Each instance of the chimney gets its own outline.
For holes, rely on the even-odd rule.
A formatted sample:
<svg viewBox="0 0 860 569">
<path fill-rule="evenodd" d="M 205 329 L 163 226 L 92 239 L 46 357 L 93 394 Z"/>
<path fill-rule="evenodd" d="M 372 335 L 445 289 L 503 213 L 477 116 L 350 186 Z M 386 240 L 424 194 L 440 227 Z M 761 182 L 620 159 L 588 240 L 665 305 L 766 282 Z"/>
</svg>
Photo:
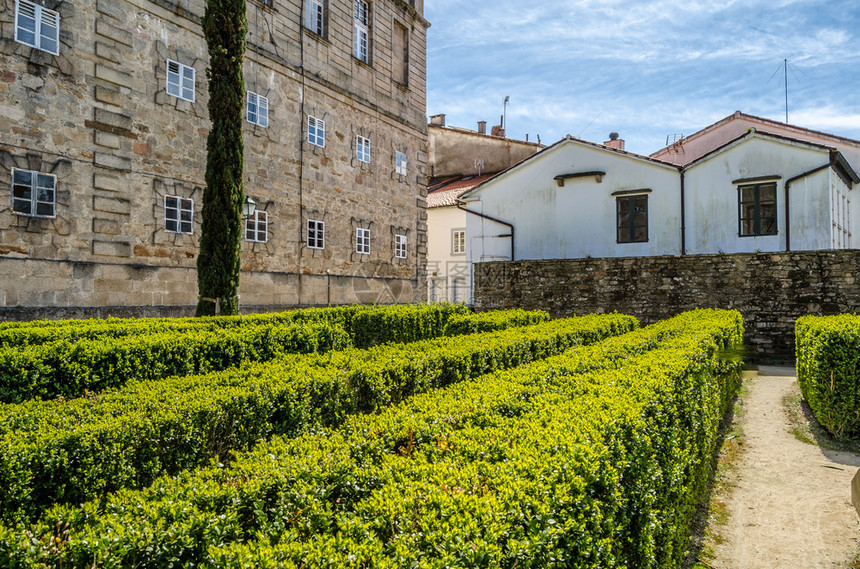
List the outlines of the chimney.
<svg viewBox="0 0 860 569">
<path fill-rule="evenodd" d="M 609 136 L 610 140 L 603 143 L 606 147 L 614 148 L 620 150 L 625 150 L 625 141 L 619 138 L 619 134 L 616 132 L 611 132 Z"/>
<path fill-rule="evenodd" d="M 446 114 L 438 114 L 430 116 L 430 125 L 441 126 L 443 127 L 446 126 Z"/>
<path fill-rule="evenodd" d="M 476 131 L 480 134 L 486 134 L 486 130 L 487 122 L 485 121 L 478 121 L 478 131 Z"/>
<path fill-rule="evenodd" d="M 505 131 L 502 127 L 501 125 L 494 125 L 491 130 L 491 134 L 492 136 L 504 138 L 505 136 Z"/>
</svg>

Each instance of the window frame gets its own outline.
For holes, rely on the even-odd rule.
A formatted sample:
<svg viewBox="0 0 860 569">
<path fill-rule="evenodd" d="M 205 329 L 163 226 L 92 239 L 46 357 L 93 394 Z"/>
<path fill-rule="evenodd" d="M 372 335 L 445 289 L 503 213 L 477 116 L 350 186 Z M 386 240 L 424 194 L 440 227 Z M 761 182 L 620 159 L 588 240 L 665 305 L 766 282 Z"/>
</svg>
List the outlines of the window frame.
<svg viewBox="0 0 860 569">
<path fill-rule="evenodd" d="M 778 189 L 776 181 L 765 181 L 761 182 L 738 184 L 737 188 L 738 194 L 738 237 L 753 237 L 774 236 L 779 234 L 778 213 Z M 766 204 L 761 200 L 761 190 L 766 187 L 773 190 L 773 200 L 767 200 Z M 772 231 L 766 233 L 762 232 L 762 220 L 772 218 L 773 222 Z M 763 205 L 769 205 L 772 201 L 773 213 L 771 216 L 763 216 L 761 210 Z M 753 189 L 753 201 L 744 201 L 743 196 L 744 189 Z M 753 217 L 744 217 L 744 206 L 752 203 L 753 209 Z M 752 221 L 752 233 L 744 233 L 744 221 Z"/>
<path fill-rule="evenodd" d="M 268 98 L 260 95 L 250 90 L 246 90 L 246 120 L 250 123 L 264 128 L 268 128 L 269 122 L 269 111 Z M 255 108 L 253 121 L 251 117 L 252 111 L 251 112 L 252 98 L 254 101 Z"/>
<path fill-rule="evenodd" d="M 370 65 L 370 30 L 371 8 L 370 3 L 363 0 L 354 0 L 354 15 L 353 56 L 363 63 Z"/>
<path fill-rule="evenodd" d="M 649 241 L 649 222 L 648 193 L 639 193 L 616 196 L 616 244 L 645 243 Z M 644 224 L 638 224 L 636 220 L 636 201 L 644 198 L 644 213 L 645 219 Z M 627 220 L 622 220 L 622 203 L 629 203 L 628 209 Z M 644 228 L 644 238 L 637 238 L 637 230 Z M 627 239 L 622 239 L 622 230 L 630 231 Z"/>
<path fill-rule="evenodd" d="M 355 237 L 356 235 L 356 245 L 355 249 L 357 254 L 370 255 L 370 229 L 366 228 L 356 228 Z"/>
<path fill-rule="evenodd" d="M 196 69 L 192 67 L 168 58 L 166 61 L 166 83 L 165 90 L 167 94 L 176 98 L 194 103 L 196 99 Z M 185 72 L 190 70 L 191 74 L 191 78 L 190 99 L 187 95 L 188 88 L 185 84 L 184 79 L 187 79 Z M 178 77 L 178 82 L 171 82 L 171 73 Z M 177 65 L 177 71 L 171 72 L 171 64 Z"/>
<path fill-rule="evenodd" d="M 191 198 L 186 198 L 174 195 L 164 196 L 164 227 L 167 232 L 186 235 L 193 235 L 194 217 L 194 200 Z M 178 205 L 174 207 L 168 205 L 168 200 L 176 200 Z M 182 219 L 182 212 L 189 214 L 187 221 Z M 176 212 L 176 217 L 172 218 L 168 216 L 168 212 Z M 171 229 L 168 224 L 170 222 L 176 223 L 175 229 Z M 189 230 L 183 231 L 183 224 L 187 224 Z"/>
<path fill-rule="evenodd" d="M 29 0 L 15 0 L 14 27 L 14 39 L 19 43 L 55 55 L 59 55 L 60 39 L 60 16 L 57 11 L 51 10 Z M 46 38 L 42 29 L 46 21 L 46 17 L 52 17 L 55 31 L 55 35 L 48 39 L 54 43 L 55 48 L 52 50 L 44 46 L 43 38 Z M 32 9 L 33 30 L 27 30 L 21 24 L 21 16 L 30 18 L 29 14 L 22 14 L 21 9 L 22 4 L 27 7 Z M 21 36 L 20 30 L 33 35 L 33 42 L 31 43 L 24 40 Z"/>
<path fill-rule="evenodd" d="M 307 122 L 307 141 L 311 144 L 323 148 L 325 147 L 325 121 L 309 114 L 308 113 Z M 314 134 L 312 136 L 312 121 L 314 122 L 313 129 Z"/>
<path fill-rule="evenodd" d="M 466 228 L 457 228 L 452 230 L 452 234 L 451 255 L 466 255 Z M 459 235 L 460 239 L 457 239 Z"/>
<path fill-rule="evenodd" d="M 321 250 L 325 248 L 325 222 L 320 220 L 308 219 L 306 225 L 306 229 L 307 231 L 305 243 L 308 248 Z"/>
<path fill-rule="evenodd" d="M 408 244 L 407 235 L 403 234 L 395 234 L 394 247 L 394 254 L 395 258 L 403 259 L 407 258 L 408 250 Z"/>
<path fill-rule="evenodd" d="M 406 176 L 408 173 L 408 159 L 406 154 L 399 151 L 395 151 L 395 172 L 399 175 Z"/>
<path fill-rule="evenodd" d="M 305 28 L 320 37 L 326 38 L 326 20 L 327 0 L 307 0 L 306 9 Z"/>
<path fill-rule="evenodd" d="M 371 140 L 361 135 L 356 135 L 356 158 L 361 162 L 369 164 L 371 163 Z"/>
<path fill-rule="evenodd" d="M 56 175 L 38 171 L 16 168 L 12 168 L 11 175 L 11 193 L 10 200 L 12 213 L 21 216 L 51 219 L 56 218 L 57 200 L 57 180 Z M 16 187 L 27 187 L 30 194 L 28 198 L 15 196 Z M 16 185 L 16 173 L 26 174 L 31 177 L 28 185 L 19 180 Z M 27 203 L 29 207 L 29 213 L 16 209 L 16 202 Z M 53 195 L 49 201 L 40 199 L 42 190 L 49 191 Z M 40 185 L 40 177 L 52 179 L 52 187 Z M 50 207 L 50 214 L 39 214 L 40 205 Z"/>
<path fill-rule="evenodd" d="M 268 215 L 266 211 L 256 210 L 254 214 L 245 219 L 244 232 L 244 240 L 249 242 L 258 243 L 266 243 L 268 240 Z M 253 238 L 249 238 L 249 232 L 253 234 Z M 253 229 L 249 228 L 253 223 Z M 260 237 L 262 233 L 262 240 Z"/>
</svg>

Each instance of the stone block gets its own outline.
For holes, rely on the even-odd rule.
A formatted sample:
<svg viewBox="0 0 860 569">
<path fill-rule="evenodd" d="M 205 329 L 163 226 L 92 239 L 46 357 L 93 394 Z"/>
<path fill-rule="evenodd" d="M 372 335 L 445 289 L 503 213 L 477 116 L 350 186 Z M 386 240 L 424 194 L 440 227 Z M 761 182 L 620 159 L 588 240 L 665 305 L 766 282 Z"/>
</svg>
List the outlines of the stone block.
<svg viewBox="0 0 860 569">
<path fill-rule="evenodd" d="M 94 122 L 116 129 L 127 131 L 131 130 L 133 122 L 131 117 L 123 114 L 99 108 L 94 108 Z"/>
<path fill-rule="evenodd" d="M 124 199 L 114 198 L 99 196 L 93 196 L 93 210 L 98 211 L 127 215 L 131 214 L 131 201 Z"/>
<path fill-rule="evenodd" d="M 118 91 L 98 85 L 95 88 L 95 99 L 100 102 L 119 107 L 122 107 L 125 103 L 127 98 Z"/>
<path fill-rule="evenodd" d="M 131 75 L 127 73 L 113 69 L 102 64 L 95 64 L 95 74 L 96 78 L 121 86 L 128 85 L 131 79 Z"/>
<path fill-rule="evenodd" d="M 126 11 L 115 3 L 107 0 L 98 0 L 96 7 L 98 12 L 115 19 L 120 22 L 124 22 L 126 15 Z"/>
<path fill-rule="evenodd" d="M 102 19 L 100 19 L 95 22 L 95 28 L 96 34 L 132 48 L 133 42 L 133 35 L 129 32 L 111 24 Z"/>
<path fill-rule="evenodd" d="M 95 172 L 93 178 L 93 187 L 97 189 L 109 191 L 119 191 L 120 187 L 120 179 L 116 176 L 99 172 Z"/>
<path fill-rule="evenodd" d="M 93 218 L 92 224 L 93 232 L 95 233 L 111 235 L 117 235 L 121 233 L 122 225 L 119 221 L 115 220 L 100 218 Z"/>
<path fill-rule="evenodd" d="M 110 45 L 104 42 L 97 41 L 95 45 L 96 56 L 101 59 L 115 63 L 121 63 L 122 59 L 119 50 L 114 47 L 117 44 Z"/>
<path fill-rule="evenodd" d="M 99 152 L 94 153 L 94 164 L 101 167 L 127 171 L 131 170 L 131 159 L 127 157 L 118 155 Z"/>
<path fill-rule="evenodd" d="M 131 245 L 126 242 L 103 241 L 93 240 L 92 245 L 92 251 L 93 255 L 120 257 L 131 257 Z"/>
<path fill-rule="evenodd" d="M 114 149 L 120 149 L 120 137 L 115 134 L 102 131 L 95 131 L 94 141 L 97 145 Z"/>
</svg>

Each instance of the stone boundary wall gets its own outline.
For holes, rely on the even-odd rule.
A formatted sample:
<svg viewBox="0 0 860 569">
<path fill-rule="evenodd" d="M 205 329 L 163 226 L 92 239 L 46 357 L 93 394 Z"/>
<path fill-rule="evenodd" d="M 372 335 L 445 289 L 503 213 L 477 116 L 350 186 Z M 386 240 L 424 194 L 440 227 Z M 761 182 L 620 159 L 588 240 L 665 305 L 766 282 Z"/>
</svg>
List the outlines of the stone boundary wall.
<svg viewBox="0 0 860 569">
<path fill-rule="evenodd" d="M 133 317 L 170 317 L 193 316 L 197 298 L 197 273 L 195 268 L 133 264 L 43 260 L 0 259 L 0 321 L 72 318 Z M 282 272 L 242 271 L 240 277 L 240 311 L 244 313 L 276 311 L 299 307 L 347 304 L 371 304 L 412 303 L 426 301 L 426 288 L 421 286 L 423 278 L 406 279 L 381 272 L 346 275 Z"/>
<path fill-rule="evenodd" d="M 746 356 L 753 361 L 789 361 L 794 359 L 794 322 L 799 316 L 860 312 L 860 250 L 829 251 L 555 260 L 479 263 L 474 268 L 474 293 L 476 310 L 487 310 L 513 307 L 547 310 L 555 317 L 616 311 L 636 316 L 645 325 L 693 308 L 722 308 L 739 310 L 744 317 L 748 347 Z"/>
</svg>

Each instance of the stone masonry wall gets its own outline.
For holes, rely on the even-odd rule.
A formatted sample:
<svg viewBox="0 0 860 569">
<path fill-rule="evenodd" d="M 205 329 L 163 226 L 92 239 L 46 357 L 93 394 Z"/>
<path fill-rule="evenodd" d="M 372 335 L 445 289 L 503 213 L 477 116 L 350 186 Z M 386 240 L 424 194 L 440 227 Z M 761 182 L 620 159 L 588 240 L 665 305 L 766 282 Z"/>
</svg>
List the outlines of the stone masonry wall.
<svg viewBox="0 0 860 569">
<path fill-rule="evenodd" d="M 646 324 L 695 308 L 722 308 L 739 310 L 744 317 L 749 357 L 754 360 L 794 360 L 794 322 L 801 315 L 822 315 L 860 311 L 860 250 L 658 257 L 528 261 L 483 263 L 475 265 L 475 306 L 481 310 L 515 307 L 548 310 L 554 317 L 616 311 L 633 315 Z"/>
<path fill-rule="evenodd" d="M 0 307 L 180 306 L 196 304 L 196 268 L 208 132 L 207 51 L 200 24 L 204 0 L 36 0 L 60 15 L 60 55 L 53 55 L 14 41 L 15 0 L 0 0 L 0 203 L 8 204 L 0 212 Z M 328 0 L 324 35 L 319 36 L 302 26 L 302 0 L 248 1 L 249 32 L 244 72 L 247 89 L 269 99 L 268 128 L 245 121 L 245 190 L 269 216 L 265 242 L 242 241 L 243 301 L 277 305 L 325 303 L 330 293 L 321 294 L 317 283 L 335 278 L 371 280 L 377 289 L 402 292 L 394 301 L 419 301 L 422 295 L 420 273 L 426 263 L 426 28 L 422 2 L 383 0 L 372 3 L 370 30 L 371 60 L 366 64 L 353 56 L 353 1 Z M 41 218 L 13 213 L 10 204 L 12 169 L 32 170 L 56 175 L 57 200 L 55 217 Z M 193 199 L 193 233 L 173 233 L 164 226 L 166 196 Z M 166 93 L 167 59 L 192 67 L 196 74 L 193 102 Z M 395 77 L 392 48 L 395 30 L 408 30 L 408 78 Z M 306 230 L 308 219 L 325 221 L 325 249 L 308 249 Z M 325 147 L 307 141 L 308 115 L 326 121 Z M 357 134 L 371 140 L 371 163 L 358 162 L 355 150 Z M 356 228 L 370 229 L 370 254 L 356 254 Z M 395 234 L 407 236 L 407 258 L 395 257 Z M 394 158 L 397 151 L 407 154 L 407 175 L 396 174 Z M 333 287 L 334 302 L 354 302 L 356 297 L 343 288 Z M 400 282 L 411 281 L 408 294 Z"/>
</svg>

